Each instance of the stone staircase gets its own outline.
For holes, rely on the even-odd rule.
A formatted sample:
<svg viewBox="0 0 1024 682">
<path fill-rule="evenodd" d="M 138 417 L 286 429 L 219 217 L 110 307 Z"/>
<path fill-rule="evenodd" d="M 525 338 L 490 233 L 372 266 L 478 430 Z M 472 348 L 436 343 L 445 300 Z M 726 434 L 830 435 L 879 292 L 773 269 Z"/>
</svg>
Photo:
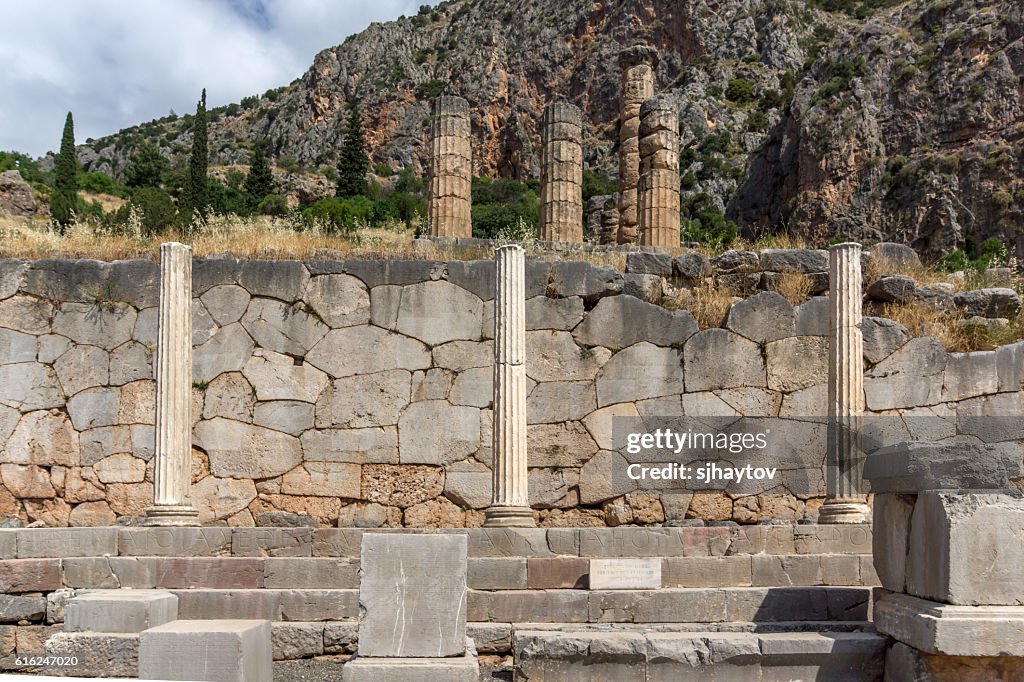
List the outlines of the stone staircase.
<svg viewBox="0 0 1024 682">
<path fill-rule="evenodd" d="M 467 630 L 484 662 L 512 664 L 521 680 L 793 680 L 810 679 L 881 680 L 885 641 L 870 625 L 872 587 L 878 584 L 870 556 L 871 532 L 868 526 L 765 525 L 740 527 L 553 529 L 461 529 L 423 532 L 464 533 L 469 537 Z M 180 529 L 127 528 L 0 531 L 0 550 L 7 547 L 0 574 L 23 576 L 3 589 L 15 598 L 40 601 L 16 629 L 17 654 L 82 655 L 84 665 L 66 670 L 36 669 L 45 674 L 136 676 L 139 633 L 103 632 L 74 624 L 65 631 L 68 603 L 100 589 L 136 601 L 142 593 L 173 596 L 178 620 L 256 619 L 270 621 L 274 662 L 352 655 L 357 649 L 359 606 L 359 551 L 362 529 L 228 528 Z M 601 589 L 590 589 L 591 571 L 619 565 L 646 569 L 639 585 L 628 575 L 601 576 Z M 0 652 L 0 668 L 12 669 L 13 652 Z M 116 550 L 107 557 L 91 551 L 91 546 Z"/>
</svg>

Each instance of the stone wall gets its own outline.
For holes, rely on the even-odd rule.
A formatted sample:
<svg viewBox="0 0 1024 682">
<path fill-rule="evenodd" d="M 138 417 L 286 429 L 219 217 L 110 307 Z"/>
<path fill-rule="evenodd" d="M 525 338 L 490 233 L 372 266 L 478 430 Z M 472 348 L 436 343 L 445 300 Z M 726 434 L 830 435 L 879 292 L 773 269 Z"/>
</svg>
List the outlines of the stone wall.
<svg viewBox="0 0 1024 682">
<path fill-rule="evenodd" d="M 492 261 L 248 261 L 209 259 L 193 263 L 193 499 L 205 524 L 265 525 L 314 521 L 322 526 L 479 526 L 490 497 L 494 266 Z M 700 331 L 689 312 L 668 310 L 630 295 L 632 276 L 589 263 L 527 261 L 527 363 L 531 501 L 540 525 L 654 524 L 812 517 L 819 501 L 816 495 L 744 496 L 635 493 L 620 497 L 607 485 L 611 419 L 615 415 L 801 416 L 825 414 L 827 307 L 821 296 L 795 308 L 777 293 L 763 292 L 733 305 L 723 328 Z M 0 518 L 51 525 L 103 525 L 142 514 L 153 501 L 153 352 L 155 347 L 158 264 L 146 261 L 7 261 L 0 261 Z M 867 409 L 881 415 L 950 417 L 1024 413 L 1024 343 L 980 353 L 949 354 L 932 338 L 913 339 L 895 322 L 870 317 L 864 325 Z M 921 437 L 908 419 L 898 420 L 907 440 Z"/>
</svg>

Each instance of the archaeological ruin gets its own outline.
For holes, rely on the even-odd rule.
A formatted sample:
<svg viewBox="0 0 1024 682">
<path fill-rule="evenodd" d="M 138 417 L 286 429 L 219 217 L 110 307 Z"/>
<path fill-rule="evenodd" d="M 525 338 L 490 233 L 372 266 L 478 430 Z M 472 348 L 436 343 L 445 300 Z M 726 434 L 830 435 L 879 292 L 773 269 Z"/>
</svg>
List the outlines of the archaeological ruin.
<svg viewBox="0 0 1024 682">
<path fill-rule="evenodd" d="M 1020 315 L 1020 295 L 1005 286 L 956 291 L 950 283 L 917 284 L 892 268 L 918 259 L 911 248 L 891 243 L 730 250 L 715 256 L 680 245 L 678 113 L 654 93 L 653 51 L 639 46 L 623 53 L 620 194 L 583 205 L 581 111 L 563 102 L 547 107 L 542 124 L 540 243 L 494 243 L 471 239 L 471 110 L 459 96 L 440 97 L 433 114 L 428 232 L 418 246 L 485 250 L 479 258 L 249 260 L 223 255 L 197 259 L 185 244 L 162 244 L 159 262 L 0 259 L 0 670 L 18 674 L 253 682 L 287 679 L 304 662 L 313 678 L 355 682 L 663 680 L 979 681 L 1024 680 L 1024 341 L 963 354 L 880 314 L 896 296 L 921 300 L 984 324 Z M 686 308 L 708 281 L 730 292 L 717 319 Z M 801 303 L 783 295 L 793 280 L 806 288 Z M 589 261 L 596 254 L 621 258 L 624 269 Z"/>
</svg>

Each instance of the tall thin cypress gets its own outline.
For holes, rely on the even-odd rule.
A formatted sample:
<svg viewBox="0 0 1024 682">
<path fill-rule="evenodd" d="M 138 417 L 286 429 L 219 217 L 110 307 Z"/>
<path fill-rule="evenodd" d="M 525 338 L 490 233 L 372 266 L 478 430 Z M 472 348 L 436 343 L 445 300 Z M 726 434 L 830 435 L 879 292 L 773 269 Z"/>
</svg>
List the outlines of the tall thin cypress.
<svg viewBox="0 0 1024 682">
<path fill-rule="evenodd" d="M 197 214 L 204 218 L 207 214 L 209 205 L 208 172 L 208 152 L 206 106 L 206 92 L 204 87 L 192 124 L 192 147 L 189 165 L 188 185 L 185 194 L 186 203 L 184 207 L 184 216 L 186 220 L 191 221 L 192 216 Z"/>
<path fill-rule="evenodd" d="M 273 175 L 267 160 L 264 142 L 257 142 L 253 145 L 249 170 L 244 182 L 244 190 L 258 202 L 273 192 Z"/>
<path fill-rule="evenodd" d="M 67 225 L 72 221 L 77 202 L 77 178 L 78 164 L 75 147 L 73 121 L 72 114 L 68 112 L 64 126 L 61 145 L 55 166 L 54 192 L 51 198 L 51 217 L 63 233 Z"/>
<path fill-rule="evenodd" d="M 337 166 L 338 176 L 336 191 L 336 196 L 343 198 L 366 194 L 368 190 L 367 175 L 370 165 L 370 161 L 365 149 L 365 144 L 361 116 L 357 104 L 353 103 L 348 116 L 346 132 Z"/>
</svg>

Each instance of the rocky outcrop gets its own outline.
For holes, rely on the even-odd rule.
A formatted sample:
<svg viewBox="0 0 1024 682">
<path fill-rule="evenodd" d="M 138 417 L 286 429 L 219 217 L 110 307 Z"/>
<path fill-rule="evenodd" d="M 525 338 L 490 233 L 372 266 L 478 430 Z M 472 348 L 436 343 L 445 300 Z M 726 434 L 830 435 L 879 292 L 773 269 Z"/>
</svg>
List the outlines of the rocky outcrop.
<svg viewBox="0 0 1024 682">
<path fill-rule="evenodd" d="M 0 211 L 15 216 L 28 216 L 34 214 L 38 207 L 33 194 L 31 186 L 23 179 L 17 170 L 11 170 L 0 173 Z"/>
</svg>

